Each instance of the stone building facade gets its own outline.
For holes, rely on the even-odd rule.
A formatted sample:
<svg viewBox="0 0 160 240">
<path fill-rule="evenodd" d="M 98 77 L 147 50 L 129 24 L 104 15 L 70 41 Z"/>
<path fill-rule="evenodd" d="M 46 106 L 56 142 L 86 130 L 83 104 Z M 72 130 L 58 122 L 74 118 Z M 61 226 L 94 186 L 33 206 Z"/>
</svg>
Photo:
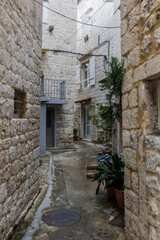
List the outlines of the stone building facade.
<svg viewBox="0 0 160 240">
<path fill-rule="evenodd" d="M 39 160 L 39 139 L 40 117 L 40 78 L 41 72 L 40 68 L 41 60 L 41 19 L 42 11 L 41 6 L 30 0 L 2 0 L 0 3 L 0 239 L 3 240 L 7 239 L 14 227 L 20 220 L 36 195 L 39 190 L 38 176 Z"/>
<path fill-rule="evenodd" d="M 53 12 L 44 7 L 43 16 L 43 25 L 42 58 L 42 67 L 44 78 L 44 86 L 45 88 L 44 95 L 48 99 L 42 99 L 41 126 L 41 153 L 44 155 L 47 143 L 47 147 L 73 147 L 73 129 L 75 88 L 76 68 L 76 55 L 70 54 L 71 51 L 76 52 L 76 23 Z M 76 13 L 77 5 L 77 0 L 63 0 L 65 1 L 57 0 L 58 1 L 50 0 L 48 1 L 43 1 L 43 5 L 70 18 L 76 19 L 77 11 Z M 57 52 L 51 50 L 63 50 Z M 53 88 L 53 95 L 50 94 Z M 62 51 L 68 51 L 65 53 Z"/>
<path fill-rule="evenodd" d="M 126 240 L 156 240 L 160 239 L 160 134 L 159 136 L 160 128 L 160 2 L 145 0 L 141 1 L 133 0 L 121 0 L 122 36 L 122 54 L 126 67 L 126 72 L 123 87 L 123 140 L 124 150 L 123 150 L 126 167 L 125 168 L 125 204 Z"/>
<path fill-rule="evenodd" d="M 78 24 L 77 29 L 77 52 L 86 54 L 86 56 L 78 56 L 77 66 L 76 95 L 76 105 L 75 126 L 79 131 L 79 138 L 91 140 L 96 141 L 101 139 L 101 132 L 97 130 L 96 126 L 88 119 L 88 115 L 92 112 L 89 110 L 90 106 L 94 106 L 95 110 L 98 109 L 99 104 L 103 104 L 105 101 L 105 92 L 100 91 L 99 87 L 101 87 L 99 83 L 105 79 L 105 70 L 108 70 L 108 66 L 107 62 L 111 59 L 111 55 L 119 58 L 121 58 L 121 49 L 120 26 L 120 0 L 109 1 L 105 1 L 101 0 L 97 1 L 90 0 L 90 1 L 81 0 L 78 4 L 77 11 L 77 19 L 83 22 L 94 25 L 109 27 L 110 28 L 101 28 L 90 26 Z M 121 152 L 120 141 L 115 141 L 113 144 L 115 151 Z M 117 130 L 115 139 L 120 138 L 120 128 Z M 87 54 L 94 55 L 92 56 L 87 56 Z M 100 55 L 102 56 L 95 56 Z"/>
</svg>

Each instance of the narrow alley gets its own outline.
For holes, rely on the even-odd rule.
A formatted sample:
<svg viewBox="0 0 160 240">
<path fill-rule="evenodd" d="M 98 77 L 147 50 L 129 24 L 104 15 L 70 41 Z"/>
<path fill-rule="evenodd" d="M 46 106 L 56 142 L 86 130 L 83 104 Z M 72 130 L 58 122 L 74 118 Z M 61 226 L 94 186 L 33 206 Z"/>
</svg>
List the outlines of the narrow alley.
<svg viewBox="0 0 160 240">
<path fill-rule="evenodd" d="M 32 234 L 26 232 L 26 237 L 23 237 L 24 240 L 28 240 L 32 239 L 37 240 L 105 240 L 124 240 L 124 232 L 123 228 L 113 226 L 108 223 L 120 213 L 114 201 L 107 199 L 107 194 L 102 189 L 98 197 L 95 193 L 96 187 L 96 183 L 89 179 L 86 178 L 87 170 L 87 165 L 92 164 L 97 164 L 98 153 L 101 149 L 101 146 L 96 144 L 85 142 L 81 142 L 75 145 L 78 150 L 74 150 L 66 152 L 56 153 L 49 153 L 47 157 L 41 157 L 42 162 L 41 169 L 43 173 L 43 179 L 47 179 L 47 176 L 50 156 L 52 159 L 52 188 L 50 199 L 45 199 L 45 204 L 47 201 L 48 205 L 40 214 L 40 223 L 38 218 L 34 219 L 34 223 L 32 226 Z M 67 209 L 76 211 L 81 216 L 78 222 L 69 226 L 61 227 L 49 226 L 42 221 L 42 215 L 47 212 L 56 209 Z M 15 233 L 11 240 L 19 239 L 20 232 Z M 39 226 L 37 231 L 34 230 L 37 224 L 37 220 Z"/>
</svg>

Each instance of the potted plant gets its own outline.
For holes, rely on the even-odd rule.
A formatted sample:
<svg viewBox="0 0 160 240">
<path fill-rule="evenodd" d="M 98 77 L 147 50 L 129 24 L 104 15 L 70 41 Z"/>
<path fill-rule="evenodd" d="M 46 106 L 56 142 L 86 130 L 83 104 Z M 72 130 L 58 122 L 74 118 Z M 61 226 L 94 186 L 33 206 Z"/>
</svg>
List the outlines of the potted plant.
<svg viewBox="0 0 160 240">
<path fill-rule="evenodd" d="M 124 162 L 121 157 L 120 157 L 116 154 L 112 156 L 112 171 L 111 175 L 108 175 L 107 187 L 114 187 L 115 189 L 115 193 L 117 204 L 119 208 L 124 208 L 124 166 L 125 166 Z"/>
<path fill-rule="evenodd" d="M 124 206 L 124 162 L 121 157 L 120 157 L 116 154 L 114 154 L 111 158 L 105 157 L 109 154 L 106 154 L 99 158 L 99 164 L 98 171 L 95 173 L 93 181 L 97 181 L 98 185 L 97 184 L 96 194 L 99 194 L 100 185 L 102 184 L 104 185 L 106 190 L 109 197 L 112 198 L 116 197 L 117 204 L 119 208 L 123 208 Z"/>
<path fill-rule="evenodd" d="M 96 194 L 99 194 L 99 192 L 101 184 L 104 185 L 104 188 L 107 192 L 108 197 L 111 198 L 115 198 L 115 192 L 113 187 L 111 186 L 107 186 L 108 182 L 108 175 L 109 177 L 112 173 L 112 159 L 110 155 L 106 154 L 105 154 L 99 158 L 98 161 L 98 169 L 96 173 L 95 172 L 93 181 L 97 181 L 98 185 L 97 184 Z"/>
<path fill-rule="evenodd" d="M 73 137 L 74 141 L 78 141 L 78 136 L 77 135 L 78 129 L 77 128 L 73 128 L 73 135 L 74 133 Z"/>
</svg>

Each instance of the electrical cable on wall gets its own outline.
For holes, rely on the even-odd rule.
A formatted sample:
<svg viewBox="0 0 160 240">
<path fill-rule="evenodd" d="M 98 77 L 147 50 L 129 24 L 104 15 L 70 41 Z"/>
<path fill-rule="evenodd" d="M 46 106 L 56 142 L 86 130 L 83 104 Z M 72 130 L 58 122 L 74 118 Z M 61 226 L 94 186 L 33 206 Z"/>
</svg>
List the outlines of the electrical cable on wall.
<svg viewBox="0 0 160 240">
<path fill-rule="evenodd" d="M 61 13 L 49 8 L 49 7 L 43 5 L 43 4 L 36 0 L 32 0 L 42 6 L 50 11 L 56 13 L 54 14 L 60 15 L 60 16 L 70 20 L 81 24 L 86 25 L 93 27 L 101 28 L 106 29 L 111 29 L 120 28 L 120 26 L 109 27 L 105 26 L 93 25 L 94 24 L 85 23 L 69 17 L 63 14 L 61 14 Z"/>
<path fill-rule="evenodd" d="M 76 55 L 85 56 L 89 56 L 104 57 L 106 60 L 107 58 L 107 56 L 106 55 L 96 54 L 85 54 L 77 52 L 67 51 L 68 50 L 54 49 L 43 49 L 44 52 L 51 51 L 49 52 L 60 53 L 67 53 Z"/>
</svg>

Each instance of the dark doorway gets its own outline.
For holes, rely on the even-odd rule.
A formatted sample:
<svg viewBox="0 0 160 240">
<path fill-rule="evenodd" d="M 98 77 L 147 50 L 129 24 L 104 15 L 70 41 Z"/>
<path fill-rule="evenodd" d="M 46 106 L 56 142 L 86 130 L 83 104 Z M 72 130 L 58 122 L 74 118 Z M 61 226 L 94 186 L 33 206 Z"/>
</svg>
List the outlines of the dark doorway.
<svg viewBox="0 0 160 240">
<path fill-rule="evenodd" d="M 56 121 L 55 112 L 55 108 L 53 108 L 47 107 L 46 116 L 46 147 L 55 147 L 56 145 Z"/>
</svg>

